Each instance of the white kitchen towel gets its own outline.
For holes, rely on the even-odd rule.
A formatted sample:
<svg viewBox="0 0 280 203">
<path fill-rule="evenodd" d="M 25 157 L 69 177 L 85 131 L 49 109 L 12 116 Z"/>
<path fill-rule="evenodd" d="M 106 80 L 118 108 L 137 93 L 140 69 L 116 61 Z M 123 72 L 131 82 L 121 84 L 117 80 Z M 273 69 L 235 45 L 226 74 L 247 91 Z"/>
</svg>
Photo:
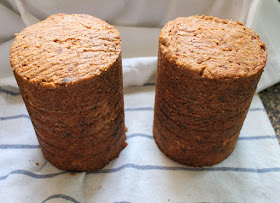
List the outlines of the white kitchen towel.
<svg viewBox="0 0 280 203">
<path fill-rule="evenodd" d="M 280 202 L 280 151 L 276 136 L 258 95 L 254 97 L 235 150 L 231 156 L 223 162 L 212 167 L 198 168 L 187 167 L 176 163 L 167 158 L 157 147 L 152 137 L 153 108 L 154 98 L 154 80 L 148 79 L 155 74 L 157 57 L 146 56 L 156 56 L 158 39 L 160 28 L 152 28 L 117 26 L 120 31 L 123 43 L 123 57 L 141 57 L 139 58 L 123 59 L 124 86 L 147 84 L 139 87 L 129 87 L 125 89 L 126 126 L 128 127 L 127 138 L 128 145 L 121 153 L 119 157 L 103 169 L 93 173 L 71 173 L 58 170 L 45 160 L 41 152 L 30 120 L 20 95 L 9 64 L 9 48 L 12 40 L 8 41 L 14 31 L 19 32 L 24 26 L 21 19 L 25 16 L 25 21 L 35 19 L 30 14 L 49 16 L 48 8 L 54 8 L 53 12 L 63 12 L 65 1 L 20 0 L 0 0 L 0 42 L 4 42 L 0 46 L 0 202 L 170 202 L 216 201 L 223 202 Z M 154 11 L 155 1 L 148 1 L 142 0 L 139 4 L 135 1 L 128 2 L 130 10 L 119 6 L 121 13 L 110 12 L 118 17 L 118 24 L 134 24 L 138 22 L 138 26 L 153 26 L 142 13 L 143 9 Z M 270 32 L 271 24 L 263 21 L 258 17 L 258 13 L 267 14 L 267 22 L 275 12 L 265 12 L 260 9 L 269 7 L 259 7 L 260 3 L 267 2 L 271 5 L 272 0 L 265 1 L 253 0 L 250 7 L 249 16 L 259 20 L 250 22 L 252 26 L 259 26 L 260 33 L 265 28 L 265 35 L 271 40 L 270 35 L 277 32 L 278 27 L 272 27 L 276 31 Z M 202 12 L 196 1 L 188 1 L 197 5 L 197 10 L 185 5 L 183 1 L 163 1 L 161 8 L 169 8 L 167 18 L 152 18 L 153 22 L 158 22 L 160 26 L 167 20 L 175 18 L 181 5 L 181 11 L 189 10 L 193 14 Z M 266 83 L 261 82 L 259 87 L 266 88 L 267 84 L 271 85 L 279 80 L 279 65 L 275 48 L 277 44 L 273 39 L 267 49 L 272 51 L 271 68 L 267 68 L 269 74 L 264 73 Z M 99 7 L 93 7 L 87 6 L 81 10 L 82 3 L 91 4 L 98 1 L 84 1 L 72 0 L 68 5 L 68 9 L 75 9 L 84 13 L 105 15 L 104 10 L 99 9 L 104 4 L 98 3 Z M 202 13 L 209 14 L 221 11 L 229 15 L 238 14 L 238 8 L 248 9 L 248 0 L 240 7 L 237 1 L 231 0 L 232 12 L 224 12 L 222 0 L 215 0 L 217 6 L 211 6 L 209 12 Z M 108 6 L 112 3 L 111 8 L 116 8 L 111 0 L 106 0 Z M 118 5 L 127 5 L 125 1 L 118 0 Z M 246 11 L 239 16 L 242 21 L 246 15 Z M 22 6 L 20 16 L 16 6 Z M 116 20 L 109 16 L 105 20 Z M 89 10 L 97 8 L 95 13 Z"/>
<path fill-rule="evenodd" d="M 275 134 L 259 97 L 255 94 L 236 147 L 231 156 L 221 163 L 210 167 L 196 168 L 184 166 L 174 162 L 167 158 L 157 147 L 152 136 L 154 93 L 155 88 L 151 83 L 140 87 L 130 87 L 125 89 L 125 121 L 128 128 L 127 135 L 128 146 L 121 152 L 119 157 L 104 168 L 96 172 L 84 173 L 72 173 L 59 170 L 53 166 L 43 157 L 30 120 L 23 102 L 17 88 L 2 87 L 0 92 L 0 202 L 143 202 L 280 202 L 280 149 Z"/>
</svg>

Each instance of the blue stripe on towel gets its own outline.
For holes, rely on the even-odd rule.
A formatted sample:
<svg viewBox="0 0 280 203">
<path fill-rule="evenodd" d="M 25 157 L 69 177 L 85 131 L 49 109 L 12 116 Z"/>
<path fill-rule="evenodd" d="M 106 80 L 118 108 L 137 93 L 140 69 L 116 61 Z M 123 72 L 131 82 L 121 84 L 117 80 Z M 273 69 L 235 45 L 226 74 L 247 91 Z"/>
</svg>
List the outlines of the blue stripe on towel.
<svg viewBox="0 0 280 203">
<path fill-rule="evenodd" d="M 263 108 L 249 108 L 249 111 L 262 111 L 266 112 L 267 111 Z"/>
<path fill-rule="evenodd" d="M 152 107 L 141 107 L 137 108 L 125 108 L 125 111 L 152 111 L 155 109 Z"/>
<path fill-rule="evenodd" d="M 143 107 L 141 108 L 129 108 L 125 110 L 128 111 L 146 111 L 151 110 L 152 112 L 153 108 L 154 107 Z M 0 87 L 0 91 L 1 93 L 5 93 L 13 96 L 17 96 L 20 95 L 20 92 L 14 92 L 4 89 Z M 250 108 L 249 111 L 265 111 L 265 109 L 263 108 Z M 142 86 L 153 86 L 156 84 L 154 83 L 147 83 Z"/>
<path fill-rule="evenodd" d="M 127 201 L 121 201 L 119 202 L 113 202 L 116 203 L 131 203 Z"/>
<path fill-rule="evenodd" d="M 137 108 L 126 108 L 125 111 L 152 111 L 155 109 L 152 107 L 141 107 Z M 249 111 L 262 111 L 266 112 L 267 111 L 263 108 L 250 108 Z"/>
<path fill-rule="evenodd" d="M 135 137 L 142 137 L 150 139 L 153 139 L 153 137 L 154 136 L 145 134 L 139 133 L 135 133 L 127 136 L 127 140 Z"/>
<path fill-rule="evenodd" d="M 54 194 L 56 195 L 52 195 L 44 200 L 44 201 L 41 202 L 44 203 L 52 199 L 62 199 L 75 203 L 79 203 L 79 201 L 78 201 L 72 197 L 62 194 Z"/>
<path fill-rule="evenodd" d="M 113 173 L 121 171 L 124 169 L 131 168 L 139 170 L 155 170 L 174 171 L 191 171 L 195 172 L 206 171 L 218 172 L 217 171 L 225 172 L 229 171 L 230 172 L 238 172 L 257 173 L 261 173 L 276 172 L 280 172 L 280 167 L 270 168 L 264 168 L 260 169 L 248 168 L 228 167 L 214 167 L 204 168 L 184 167 L 168 167 L 164 166 L 146 165 L 140 165 L 129 163 L 113 169 L 102 169 L 98 171 L 94 172 L 89 172 L 89 174 L 104 173 Z"/>
<path fill-rule="evenodd" d="M 31 145 L 27 144 L 29 145 L 25 144 L 0 144 L 0 149 L 39 149 L 40 147 L 40 145 Z"/>
<path fill-rule="evenodd" d="M 40 145 L 36 145 L 22 144 L 0 144 L 0 149 L 39 149 L 40 147 Z M 255 140 L 272 139 L 277 139 L 277 137 L 273 135 L 263 135 L 259 136 L 245 136 L 239 137 L 238 141 L 239 140 L 242 141 L 251 140 Z M 127 140 L 137 137 L 140 137 L 149 139 L 153 139 L 153 136 L 151 135 L 140 133 L 135 133 L 127 136 Z"/>
<path fill-rule="evenodd" d="M 35 178 L 36 179 L 41 179 L 50 178 L 64 174 L 68 173 L 69 172 L 64 172 L 66 171 L 50 174 L 38 175 L 28 171 L 24 170 L 14 170 L 12 171 L 8 174 L 4 176 L 0 176 L 0 181 L 3 180 L 4 180 L 10 175 L 16 174 L 20 175 L 24 175 Z"/>
<path fill-rule="evenodd" d="M 23 114 L 19 114 L 21 115 L 8 116 L 4 117 L 0 117 L 0 120 L 8 120 L 21 118 L 25 118 L 30 119 L 29 115 Z"/>
<path fill-rule="evenodd" d="M 145 165 L 139 165 L 131 163 L 129 163 L 121 166 L 117 168 L 109 169 L 103 169 L 93 172 L 89 172 L 86 174 L 102 174 L 115 173 L 121 171 L 125 169 L 135 169 L 141 171 L 161 170 L 162 171 L 182 171 L 203 172 L 234 172 L 255 173 L 259 174 L 275 172 L 280 172 L 280 167 L 268 168 L 263 168 L 259 169 L 251 168 L 229 167 L 208 167 L 204 168 L 186 167 L 179 167 L 173 166 L 165 167 L 167 166 Z M 5 180 L 8 176 L 17 174 L 18 175 L 24 175 L 37 179 L 43 179 L 50 178 L 69 173 L 71 172 L 61 172 L 49 174 L 35 174 L 29 171 L 23 170 L 15 170 L 13 171 L 12 171 L 8 174 L 4 176 L 0 176 L 0 181 Z"/>
<path fill-rule="evenodd" d="M 239 140 L 255 140 L 270 139 L 276 139 L 278 138 L 274 135 L 264 135 L 262 136 L 243 136 L 239 137 Z"/>
<path fill-rule="evenodd" d="M 244 140 L 255 140 L 270 139 L 276 139 L 278 138 L 274 135 L 261 135 L 259 136 L 245 136 L 239 137 L 239 140 L 243 141 Z M 142 137 L 150 139 L 153 139 L 153 136 L 151 135 L 140 133 L 135 133 L 127 136 L 127 140 L 135 137 Z"/>
<path fill-rule="evenodd" d="M 4 89 L 0 87 L 0 93 L 4 93 L 9 95 L 16 96 L 20 95 L 20 92 L 14 92 Z"/>
<path fill-rule="evenodd" d="M 18 114 L 20 115 L 16 115 L 10 116 L 0 117 L 0 120 L 9 120 L 21 118 L 25 118 L 30 119 L 29 115 L 27 114 Z M 125 111 L 153 111 L 154 108 L 152 107 L 142 107 L 138 108 L 126 108 Z"/>
<path fill-rule="evenodd" d="M 19 114 L 21 115 L 8 116 L 4 117 L 0 117 L 0 120 L 8 120 L 21 118 L 25 118 L 30 119 L 29 115 L 25 114 Z M 155 109 L 152 107 L 141 107 L 137 108 L 126 108 L 125 111 L 152 111 Z M 249 111 L 262 111 L 266 112 L 264 108 L 250 108 Z"/>
</svg>

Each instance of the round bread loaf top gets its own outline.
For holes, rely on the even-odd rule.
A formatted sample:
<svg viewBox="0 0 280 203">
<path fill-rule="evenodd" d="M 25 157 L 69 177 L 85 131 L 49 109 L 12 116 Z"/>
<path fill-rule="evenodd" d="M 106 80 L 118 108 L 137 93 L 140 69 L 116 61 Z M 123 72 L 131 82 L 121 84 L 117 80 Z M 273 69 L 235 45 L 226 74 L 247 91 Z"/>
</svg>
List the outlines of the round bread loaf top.
<svg viewBox="0 0 280 203">
<path fill-rule="evenodd" d="M 68 14 L 56 14 L 39 23 L 33 25 L 24 29 L 21 33 L 17 34 L 15 39 L 11 47 L 10 59 L 12 68 L 15 73 L 32 83 L 35 83 L 41 86 L 54 87 L 61 85 L 68 85 L 77 83 L 99 75 L 106 70 L 120 57 L 121 49 L 121 45 L 120 34 L 114 27 L 99 19 L 88 15 L 80 14 L 66 15 Z"/>
<path fill-rule="evenodd" d="M 248 28 L 244 27 L 242 23 L 229 20 L 225 20 L 209 16 L 192 16 L 190 17 L 181 17 L 167 23 L 161 32 L 159 41 L 160 45 L 160 50 L 168 60 L 172 61 L 182 68 L 186 68 L 193 71 L 192 72 L 195 76 L 212 79 L 233 79 L 241 77 L 249 77 L 256 74 L 264 68 L 267 57 L 265 50 L 265 45 L 254 31 Z"/>
</svg>

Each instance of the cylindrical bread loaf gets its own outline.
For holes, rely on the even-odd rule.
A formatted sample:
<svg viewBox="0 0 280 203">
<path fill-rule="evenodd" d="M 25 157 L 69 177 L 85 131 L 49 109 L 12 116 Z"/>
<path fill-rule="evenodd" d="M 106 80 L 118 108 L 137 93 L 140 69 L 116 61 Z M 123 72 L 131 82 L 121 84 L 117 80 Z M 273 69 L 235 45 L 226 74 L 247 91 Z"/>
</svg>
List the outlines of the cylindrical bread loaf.
<svg viewBox="0 0 280 203">
<path fill-rule="evenodd" d="M 121 49 L 121 41 L 119 32 L 112 26 L 105 22 L 92 16 L 81 14 L 56 14 L 39 23 L 26 28 L 17 35 L 11 47 L 10 60 L 13 71 L 32 122 L 43 153 L 47 160 L 59 169 L 74 171 L 94 171 L 103 167 L 119 155 L 124 146 L 125 136 L 122 68 Z"/>
<path fill-rule="evenodd" d="M 191 166 L 209 166 L 221 162 L 231 154 L 236 144 L 242 126 L 266 62 L 267 56 L 264 44 L 256 33 L 248 28 L 244 27 L 242 23 L 206 16 L 191 16 L 178 18 L 166 24 L 160 33 L 159 44 L 154 119 L 153 134 L 158 147 L 170 158 L 180 163 Z"/>
</svg>

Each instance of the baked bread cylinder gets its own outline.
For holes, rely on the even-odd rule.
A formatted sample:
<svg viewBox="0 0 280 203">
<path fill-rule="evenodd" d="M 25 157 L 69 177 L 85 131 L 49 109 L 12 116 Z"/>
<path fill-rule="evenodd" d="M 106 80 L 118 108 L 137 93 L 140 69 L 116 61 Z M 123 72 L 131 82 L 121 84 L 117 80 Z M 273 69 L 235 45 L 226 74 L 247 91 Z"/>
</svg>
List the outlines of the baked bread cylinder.
<svg viewBox="0 0 280 203">
<path fill-rule="evenodd" d="M 56 14 L 39 23 L 26 28 L 17 35 L 11 47 L 10 60 L 13 71 L 32 122 L 43 153 L 47 160 L 59 169 L 73 171 L 94 171 L 103 167 L 116 157 L 124 147 L 125 137 L 122 69 L 121 48 L 121 41 L 119 32 L 112 26 L 101 20 L 88 15 L 78 14 L 69 15 L 63 14 Z"/>
<path fill-rule="evenodd" d="M 158 59 L 153 133 L 155 141 L 162 152 L 172 159 L 180 163 L 191 166 L 209 166 L 220 162 L 227 158 L 233 151 L 245 118 L 267 59 L 264 43 L 260 40 L 258 35 L 250 29 L 245 27 L 241 23 L 207 16 L 193 16 L 185 18 L 178 18 L 166 24 L 160 33 Z"/>
</svg>

